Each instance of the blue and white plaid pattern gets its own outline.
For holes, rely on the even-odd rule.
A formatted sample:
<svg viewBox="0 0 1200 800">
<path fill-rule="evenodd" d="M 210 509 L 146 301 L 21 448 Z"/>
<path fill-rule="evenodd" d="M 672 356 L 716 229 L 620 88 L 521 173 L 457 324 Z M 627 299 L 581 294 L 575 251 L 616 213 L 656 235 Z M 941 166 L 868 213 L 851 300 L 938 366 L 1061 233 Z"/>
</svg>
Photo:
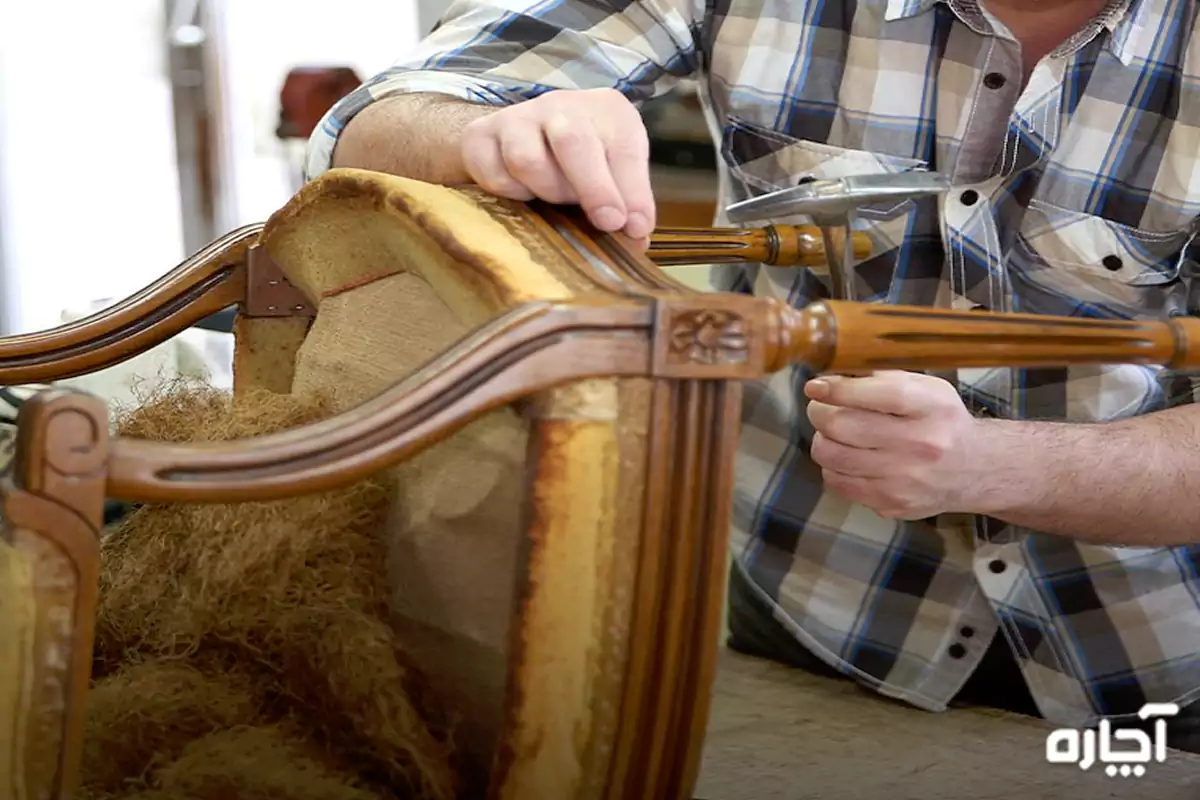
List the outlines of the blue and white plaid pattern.
<svg viewBox="0 0 1200 800">
<path fill-rule="evenodd" d="M 459 0 L 414 56 L 377 76 L 331 111 L 310 143 L 309 175 L 327 170 L 338 132 L 366 104 L 400 92 L 435 92 L 483 103 L 512 103 L 555 89 L 615 87 L 637 102 L 660 94 L 685 79 L 694 80 L 721 140 L 721 204 L 795 184 L 799 179 L 932 168 L 951 175 L 957 188 L 949 197 L 865 209 L 860 225 L 876 245 L 854 281 L 858 300 L 1109 318 L 1155 318 L 1187 312 L 1200 193 L 1200 41 L 1195 0 L 1117 0 L 1023 79 L 1019 48 L 1005 28 L 973 0 L 613 0 Z M 1060 724 L 1082 725 L 1133 713 L 1146 701 L 1188 703 L 1200 687 L 1200 546 L 1162 549 L 1100 547 L 964 515 L 898 524 L 825 492 L 808 454 L 812 437 L 799 388 L 809 375 L 798 368 L 756 386 L 747 404 L 733 524 L 739 565 L 788 630 L 828 663 L 891 696 L 934 710 L 945 708 L 998 634 L 1008 638 L 1043 714 Z M 974 409 L 999 416 L 1092 422 L 1116 419 L 1195 400 L 1197 382 L 1144 367 L 1114 365 L 1058 370 L 964 370 L 951 376 Z M 713 287 L 784 298 L 799 307 L 826 293 L 823 284 L 805 269 L 725 267 L 713 269 Z"/>
</svg>

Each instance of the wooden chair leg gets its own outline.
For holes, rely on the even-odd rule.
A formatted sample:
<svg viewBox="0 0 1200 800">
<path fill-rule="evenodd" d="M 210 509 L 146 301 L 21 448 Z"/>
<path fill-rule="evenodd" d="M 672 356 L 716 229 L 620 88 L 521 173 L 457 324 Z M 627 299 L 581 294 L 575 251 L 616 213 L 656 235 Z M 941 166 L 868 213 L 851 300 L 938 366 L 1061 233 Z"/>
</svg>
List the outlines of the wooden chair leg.
<svg viewBox="0 0 1200 800">
<path fill-rule="evenodd" d="M 35 395 L 23 404 L 18 420 L 16 455 L 10 472 L 0 484 L 0 508 L 3 514 L 0 543 L 9 573 L 25 575 L 20 585 L 0 586 L 0 603 L 14 606 L 29 623 L 22 663 L 9 658 L 9 668 L 20 690 L 7 694 L 8 702 L 0 706 L 0 761 L 7 761 L 8 774 L 0 774 L 0 800 L 68 800 L 76 788 L 82 755 L 86 697 L 90 678 L 99 576 L 99 536 L 102 525 L 109 438 L 107 407 L 100 399 L 80 392 L 54 390 Z"/>
</svg>

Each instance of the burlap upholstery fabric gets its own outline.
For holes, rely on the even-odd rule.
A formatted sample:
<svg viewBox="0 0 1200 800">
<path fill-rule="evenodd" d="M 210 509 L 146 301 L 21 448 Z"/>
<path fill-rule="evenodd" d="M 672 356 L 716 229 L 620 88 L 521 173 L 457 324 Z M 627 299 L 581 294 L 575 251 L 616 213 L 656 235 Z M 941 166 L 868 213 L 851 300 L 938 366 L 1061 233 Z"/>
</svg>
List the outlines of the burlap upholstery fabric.
<svg viewBox="0 0 1200 800">
<path fill-rule="evenodd" d="M 488 280 L 473 279 L 450 240 L 435 244 L 410 221 L 430 209 L 408 209 L 380 216 L 369 189 L 359 195 L 360 185 L 342 196 L 327 181 L 314 204 L 302 197 L 271 219 L 262 244 L 294 283 L 319 309 L 292 362 L 291 393 L 331 395 L 338 410 L 350 409 L 410 375 L 502 309 L 521 303 L 521 288 L 509 296 L 498 296 L 493 276 L 530 259 L 489 214 L 445 189 L 408 185 L 436 208 L 459 231 L 473 231 L 489 240 Z M 389 569 L 395 625 L 408 655 L 422 668 L 434 694 L 458 716 L 457 742 L 477 771 L 489 769 L 504 708 L 509 658 L 509 622 L 515 602 L 514 582 L 523 543 L 523 517 L 527 501 L 526 459 L 529 425 L 514 409 L 504 408 L 482 418 L 394 470 L 397 493 L 389 526 Z M 569 290 L 535 267 L 506 284 L 529 289 L 529 297 L 568 296 Z M 378 176 L 364 180 L 388 189 L 387 179 Z"/>
<path fill-rule="evenodd" d="M 508 619 L 513 602 L 512 581 L 520 544 L 526 426 L 511 409 L 503 409 L 478 420 L 446 441 L 395 469 L 397 493 L 390 525 L 389 573 L 394 592 L 395 623 L 409 653 L 418 663 L 441 665 L 428 675 L 436 693 L 455 707 L 473 709 L 470 717 L 458 721 L 464 746 L 486 759 L 487 733 L 499 725 L 506 674 Z M 468 330 L 421 276 L 402 272 L 322 300 L 319 313 L 297 355 L 293 394 L 331 393 L 342 410 L 375 396 L 444 350 Z M 466 687 L 475 687 L 471 697 L 462 694 Z"/>
</svg>

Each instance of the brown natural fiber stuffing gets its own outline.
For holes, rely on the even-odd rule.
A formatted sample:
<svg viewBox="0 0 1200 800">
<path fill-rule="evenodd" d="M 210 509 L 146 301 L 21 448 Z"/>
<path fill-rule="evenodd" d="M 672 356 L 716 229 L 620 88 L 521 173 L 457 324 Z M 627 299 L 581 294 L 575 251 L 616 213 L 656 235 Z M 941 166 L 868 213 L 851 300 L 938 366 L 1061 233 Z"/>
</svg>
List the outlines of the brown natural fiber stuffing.
<svg viewBox="0 0 1200 800">
<path fill-rule="evenodd" d="M 85 798 L 335 800 L 453 797 L 456 790 L 448 725 L 432 714 L 387 622 L 383 526 L 394 484 L 379 477 L 341 490 L 267 503 L 152 505 L 138 509 L 104 540 L 94 679 L 81 795 Z M 117 424 L 120 435 L 161 441 L 190 442 L 239 439 L 271 433 L 323 419 L 331 414 L 328 403 L 263 392 L 233 398 L 213 389 L 181 384 L 162 389 Z"/>
</svg>

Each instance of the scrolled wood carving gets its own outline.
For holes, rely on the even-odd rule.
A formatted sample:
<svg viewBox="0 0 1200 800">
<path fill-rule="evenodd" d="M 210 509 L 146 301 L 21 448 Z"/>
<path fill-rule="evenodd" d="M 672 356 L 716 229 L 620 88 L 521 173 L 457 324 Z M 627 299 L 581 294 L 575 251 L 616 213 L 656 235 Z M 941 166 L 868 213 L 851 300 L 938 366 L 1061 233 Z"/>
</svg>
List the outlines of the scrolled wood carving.
<svg viewBox="0 0 1200 800">
<path fill-rule="evenodd" d="M 35 639 L 33 643 L 34 660 L 29 678 L 29 717 L 24 727 L 24 750 L 20 762 L 26 787 L 45 787 L 45 798 L 70 797 L 82 754 L 85 702 L 90 670 L 94 620 L 99 578 L 99 531 L 89 523 L 102 517 L 108 450 L 107 408 L 102 400 L 74 391 L 47 391 L 30 398 L 20 411 L 17 452 L 9 475 L 4 478 L 3 516 L 9 528 L 12 546 L 32 563 Z"/>
</svg>

